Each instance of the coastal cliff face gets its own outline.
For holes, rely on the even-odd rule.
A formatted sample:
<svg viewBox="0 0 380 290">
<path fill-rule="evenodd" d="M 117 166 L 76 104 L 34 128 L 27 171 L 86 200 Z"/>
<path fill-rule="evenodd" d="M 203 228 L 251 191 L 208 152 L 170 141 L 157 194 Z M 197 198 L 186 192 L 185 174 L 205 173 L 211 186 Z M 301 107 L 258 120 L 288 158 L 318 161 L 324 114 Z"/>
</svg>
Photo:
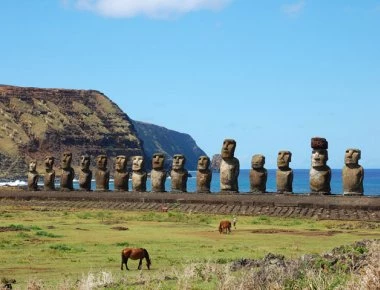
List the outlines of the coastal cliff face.
<svg viewBox="0 0 380 290">
<path fill-rule="evenodd" d="M 151 167 L 151 157 L 153 153 L 160 152 L 165 154 L 166 158 L 165 167 L 167 168 L 171 167 L 172 161 L 173 154 L 183 154 L 186 158 L 186 163 L 185 168 L 189 170 L 196 170 L 199 156 L 207 154 L 203 150 L 199 148 L 194 140 L 190 135 L 171 130 L 166 128 L 151 124 L 137 121 L 132 121 L 137 132 L 138 137 L 143 140 L 144 150 L 148 157 L 146 163 L 147 167 Z"/>
<path fill-rule="evenodd" d="M 113 157 L 120 155 L 145 155 L 141 141 L 137 136 L 131 120 L 117 105 L 100 92 L 92 90 L 45 89 L 8 86 L 0 86 L 0 178 L 10 178 L 25 177 L 28 163 L 31 159 L 35 159 L 39 162 L 37 168 L 40 173 L 44 172 L 43 160 L 47 154 L 56 157 L 55 170 L 59 167 L 61 155 L 66 150 L 73 153 L 73 166 L 75 170 L 78 166 L 79 156 L 83 154 L 90 154 L 93 158 L 99 154 L 106 154 L 110 159 L 111 165 Z"/>
</svg>

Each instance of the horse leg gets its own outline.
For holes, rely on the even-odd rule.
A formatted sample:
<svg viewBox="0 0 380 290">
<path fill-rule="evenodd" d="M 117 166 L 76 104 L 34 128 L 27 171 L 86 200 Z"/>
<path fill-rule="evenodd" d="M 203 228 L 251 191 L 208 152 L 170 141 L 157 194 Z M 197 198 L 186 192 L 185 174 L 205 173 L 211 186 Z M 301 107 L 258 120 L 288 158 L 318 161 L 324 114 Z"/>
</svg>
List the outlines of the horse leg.
<svg viewBox="0 0 380 290">
<path fill-rule="evenodd" d="M 138 268 L 138 270 L 141 270 L 142 264 L 142 262 L 143 258 L 140 258 Z"/>
<path fill-rule="evenodd" d="M 128 262 L 128 258 L 126 258 L 125 261 L 126 270 L 129 270 L 127 263 Z"/>
</svg>

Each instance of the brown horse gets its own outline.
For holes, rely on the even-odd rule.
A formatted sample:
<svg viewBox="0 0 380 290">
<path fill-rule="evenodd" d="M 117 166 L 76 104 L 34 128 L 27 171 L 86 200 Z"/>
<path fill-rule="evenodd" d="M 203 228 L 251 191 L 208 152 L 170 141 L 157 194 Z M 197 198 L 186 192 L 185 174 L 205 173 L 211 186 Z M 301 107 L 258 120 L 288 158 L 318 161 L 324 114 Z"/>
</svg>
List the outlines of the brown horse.
<svg viewBox="0 0 380 290">
<path fill-rule="evenodd" d="M 227 220 L 223 220 L 220 222 L 219 229 L 220 235 L 223 231 L 226 234 L 231 233 L 231 222 Z"/>
<path fill-rule="evenodd" d="M 122 250 L 121 255 L 121 270 L 123 270 L 123 264 L 125 264 L 126 268 L 126 270 L 129 270 L 127 263 L 129 258 L 133 260 L 135 260 L 140 259 L 138 267 L 139 270 L 141 270 L 142 261 L 145 257 L 147 264 L 147 268 L 150 269 L 151 261 L 148 253 L 146 249 L 142 248 L 126 248 Z"/>
</svg>

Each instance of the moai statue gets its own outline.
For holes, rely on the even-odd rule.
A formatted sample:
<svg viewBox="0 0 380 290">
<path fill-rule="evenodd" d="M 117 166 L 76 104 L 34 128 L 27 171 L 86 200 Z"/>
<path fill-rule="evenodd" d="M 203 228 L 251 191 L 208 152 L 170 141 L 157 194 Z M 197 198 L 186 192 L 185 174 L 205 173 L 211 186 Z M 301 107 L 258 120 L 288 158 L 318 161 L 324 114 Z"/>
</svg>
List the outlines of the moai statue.
<svg viewBox="0 0 380 290">
<path fill-rule="evenodd" d="M 345 165 L 342 170 L 343 190 L 344 195 L 363 195 L 364 190 L 363 189 L 364 170 L 362 166 L 358 164 L 361 157 L 361 151 L 358 149 L 347 149 L 345 153 Z"/>
<path fill-rule="evenodd" d="M 133 156 L 132 159 L 132 190 L 134 191 L 141 192 L 145 192 L 146 190 L 147 173 L 145 170 L 145 164 L 144 157 L 142 156 Z"/>
<path fill-rule="evenodd" d="M 238 178 L 240 170 L 240 165 L 238 159 L 234 157 L 234 154 L 236 146 L 236 141 L 232 139 L 224 139 L 223 146 L 221 152 L 222 160 L 220 166 L 220 188 L 221 192 L 237 193 L 239 192 L 238 183 Z"/>
<path fill-rule="evenodd" d="M 55 158 L 52 156 L 46 156 L 44 162 L 45 166 L 44 183 L 44 190 L 55 190 L 55 170 L 53 169 Z"/>
<path fill-rule="evenodd" d="M 31 160 L 29 164 L 28 171 L 28 176 L 27 174 L 28 180 L 28 190 L 31 191 L 37 191 L 38 189 L 38 185 L 39 175 L 37 171 L 36 172 L 37 162 L 36 160 Z"/>
<path fill-rule="evenodd" d="M 109 189 L 109 183 L 110 173 L 107 167 L 108 160 L 106 155 L 101 154 L 96 157 L 97 170 L 95 174 L 96 188 L 97 191 L 108 191 Z"/>
<path fill-rule="evenodd" d="M 198 160 L 197 169 L 197 180 L 196 191 L 199 193 L 210 193 L 210 187 L 212 176 L 212 172 L 209 168 L 210 164 L 210 158 L 207 156 L 200 156 Z"/>
<path fill-rule="evenodd" d="M 164 169 L 164 165 L 165 157 L 163 153 L 154 153 L 152 157 L 152 165 L 151 178 L 152 192 L 165 192 L 165 184 L 167 173 Z"/>
<path fill-rule="evenodd" d="M 293 191 L 292 185 L 293 181 L 293 171 L 289 166 L 290 161 L 291 163 L 291 159 L 292 153 L 289 151 L 281 151 L 278 153 L 277 160 L 277 164 L 278 168 L 276 172 L 277 193 L 292 193 Z"/>
<path fill-rule="evenodd" d="M 115 162 L 114 183 L 115 192 L 116 191 L 128 191 L 129 174 L 126 168 L 127 166 L 127 159 L 125 155 L 120 155 L 116 157 Z"/>
<path fill-rule="evenodd" d="M 80 169 L 81 167 L 79 174 L 79 189 L 82 191 L 91 191 L 91 189 L 92 171 L 89 169 L 90 167 L 91 160 L 89 155 L 82 155 L 80 158 Z"/>
<path fill-rule="evenodd" d="M 311 194 L 322 195 L 329 195 L 331 192 L 330 182 L 331 180 L 331 170 L 329 166 L 327 166 L 328 156 L 328 143 L 326 139 L 318 137 L 311 138 L 312 155 L 310 175 L 310 186 Z"/>
<path fill-rule="evenodd" d="M 188 172 L 184 167 L 186 162 L 186 159 L 184 155 L 180 154 L 175 154 L 173 157 L 172 165 L 172 169 L 170 173 L 171 179 L 171 191 L 174 192 L 187 192 L 187 188 Z"/>
<path fill-rule="evenodd" d="M 60 186 L 60 190 L 65 191 L 70 191 L 74 190 L 73 185 L 74 174 L 75 174 L 74 170 L 71 166 L 72 158 L 72 153 L 70 152 L 64 152 L 61 161 L 61 169 L 62 167 L 61 175 Z"/>
<path fill-rule="evenodd" d="M 253 155 L 251 162 L 250 179 L 250 191 L 256 193 L 265 193 L 266 191 L 267 174 L 267 170 L 264 167 L 265 162 L 265 158 L 264 156 L 260 154 L 255 154 L 257 155 Z"/>
</svg>

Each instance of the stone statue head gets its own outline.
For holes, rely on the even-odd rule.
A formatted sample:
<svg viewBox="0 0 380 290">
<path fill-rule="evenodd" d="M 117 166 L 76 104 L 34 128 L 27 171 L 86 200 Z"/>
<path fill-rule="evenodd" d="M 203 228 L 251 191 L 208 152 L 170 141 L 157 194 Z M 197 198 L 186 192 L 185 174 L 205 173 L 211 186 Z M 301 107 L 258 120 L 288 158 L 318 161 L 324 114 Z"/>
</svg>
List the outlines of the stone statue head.
<svg viewBox="0 0 380 290">
<path fill-rule="evenodd" d="M 290 161 L 291 163 L 291 159 L 292 153 L 290 151 L 279 151 L 277 158 L 277 164 L 278 168 L 288 168 L 289 166 Z"/>
<path fill-rule="evenodd" d="M 328 151 L 325 149 L 313 149 L 312 154 L 312 158 L 311 165 L 313 168 L 316 167 L 321 167 L 326 166 L 328 159 Z"/>
<path fill-rule="evenodd" d="M 346 150 L 345 154 L 345 158 L 344 160 L 346 165 L 358 165 L 358 163 L 361 157 L 361 150 L 352 148 L 350 148 Z"/>
<path fill-rule="evenodd" d="M 28 170 L 30 171 L 28 172 L 35 172 L 36 170 L 37 165 L 37 161 L 35 160 L 31 160 L 29 164 Z"/>
<path fill-rule="evenodd" d="M 154 153 L 152 157 L 152 168 L 156 170 L 162 170 L 164 167 L 165 155 L 162 153 Z"/>
<path fill-rule="evenodd" d="M 260 154 L 255 154 L 257 155 L 253 155 L 251 162 L 251 165 L 252 169 L 260 169 L 264 167 L 265 162 L 265 158 L 264 156 Z"/>
<path fill-rule="evenodd" d="M 172 169 L 175 170 L 179 170 L 184 169 L 184 166 L 186 162 L 186 159 L 184 155 L 180 154 L 175 154 L 174 156 L 173 154 Z"/>
<path fill-rule="evenodd" d="M 201 156 L 198 158 L 197 169 L 200 170 L 207 170 L 209 168 L 210 164 L 210 158 L 207 156 Z"/>
<path fill-rule="evenodd" d="M 230 158 L 234 157 L 234 154 L 236 146 L 236 141 L 233 139 L 225 139 L 223 142 L 223 144 L 221 152 L 222 158 Z"/>
<path fill-rule="evenodd" d="M 61 164 L 62 169 L 69 169 L 71 166 L 72 157 L 72 153 L 70 152 L 64 152 L 62 157 Z"/>
<path fill-rule="evenodd" d="M 82 155 L 80 158 L 80 165 L 82 170 L 89 170 L 90 165 L 91 161 L 90 156 L 88 155 Z"/>
<path fill-rule="evenodd" d="M 144 157 L 142 156 L 133 156 L 132 159 L 132 170 L 135 171 L 139 171 L 144 170 L 145 164 Z"/>
<path fill-rule="evenodd" d="M 44 161 L 45 167 L 46 169 L 51 170 L 53 167 L 55 159 L 54 157 L 49 155 L 50 156 L 46 156 Z"/>
<path fill-rule="evenodd" d="M 97 168 L 101 170 L 105 170 L 107 169 L 107 165 L 108 159 L 107 161 L 107 156 L 103 154 L 96 156 L 96 160 Z"/>
<path fill-rule="evenodd" d="M 127 159 L 125 155 L 118 155 L 115 159 L 115 168 L 117 171 L 121 171 L 125 170 L 125 169 L 127 165 Z"/>
</svg>

